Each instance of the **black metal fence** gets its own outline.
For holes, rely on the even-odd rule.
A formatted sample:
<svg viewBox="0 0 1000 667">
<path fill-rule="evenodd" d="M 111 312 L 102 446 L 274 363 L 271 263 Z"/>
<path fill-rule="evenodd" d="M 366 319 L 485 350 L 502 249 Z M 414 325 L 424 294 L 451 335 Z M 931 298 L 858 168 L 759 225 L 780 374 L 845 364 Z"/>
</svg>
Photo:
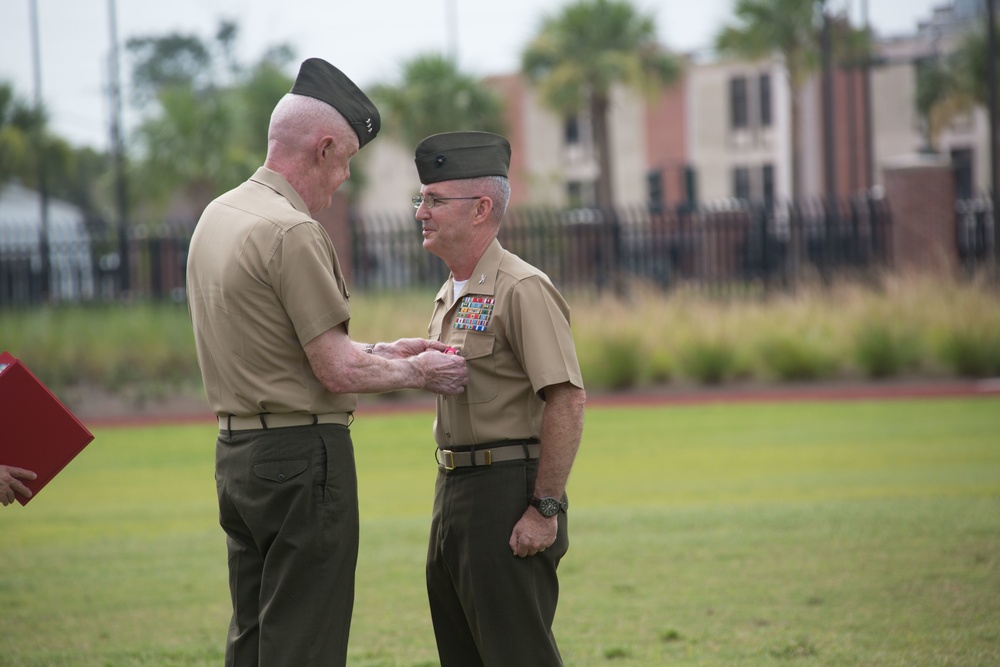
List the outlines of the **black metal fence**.
<svg viewBox="0 0 1000 667">
<path fill-rule="evenodd" d="M 19 224 L 15 221 L 0 221 L 0 308 L 26 306 L 44 303 L 74 303 L 107 302 L 136 299 L 185 301 L 185 270 L 187 250 L 194 221 L 133 225 L 124 233 L 99 221 L 88 221 L 74 234 L 61 233 L 41 239 L 36 225 Z"/>
<path fill-rule="evenodd" d="M 636 278 L 666 289 L 682 284 L 714 291 L 741 290 L 749 283 L 786 288 L 807 272 L 826 277 L 840 273 L 887 266 L 890 262 L 891 215 L 883 200 L 865 198 L 830 207 L 819 202 L 781 207 L 732 203 L 666 213 L 652 213 L 644 209 L 617 210 L 608 215 L 596 210 L 525 210 L 508 212 L 499 236 L 504 247 L 545 271 L 561 289 L 616 289 Z M 421 249 L 420 223 L 410 215 L 399 217 L 357 217 L 352 224 L 353 283 L 360 289 L 389 289 L 414 285 L 438 286 L 449 274 L 441 262 Z"/>
<path fill-rule="evenodd" d="M 998 260 L 997 241 L 993 216 L 993 201 L 987 196 L 983 196 L 956 201 L 956 243 L 960 262 L 968 274 L 974 274 L 984 267 L 992 265 Z"/>
<path fill-rule="evenodd" d="M 825 277 L 891 265 L 891 216 L 884 200 L 865 198 L 826 207 L 818 202 L 798 205 L 770 206 L 727 202 L 695 209 L 653 214 L 644 209 L 626 209 L 604 214 L 596 210 L 511 210 L 499 235 L 504 246 L 545 271 L 561 289 L 612 290 L 639 279 L 667 290 L 683 284 L 713 291 L 742 290 L 749 284 L 786 289 L 807 273 Z M 81 302 L 138 299 L 184 301 L 186 256 L 193 220 L 169 224 L 133 225 L 125 236 L 92 224 L 89 233 L 71 241 L 50 240 L 46 276 L 37 233 L 3 233 L 11 227 L 0 223 L 0 307 L 22 306 L 43 302 Z M 352 288 L 373 291 L 418 287 L 437 288 L 449 273 L 441 261 L 421 248 L 420 226 L 409 211 L 396 216 L 354 216 L 350 222 L 350 247 L 338 249 Z"/>
</svg>

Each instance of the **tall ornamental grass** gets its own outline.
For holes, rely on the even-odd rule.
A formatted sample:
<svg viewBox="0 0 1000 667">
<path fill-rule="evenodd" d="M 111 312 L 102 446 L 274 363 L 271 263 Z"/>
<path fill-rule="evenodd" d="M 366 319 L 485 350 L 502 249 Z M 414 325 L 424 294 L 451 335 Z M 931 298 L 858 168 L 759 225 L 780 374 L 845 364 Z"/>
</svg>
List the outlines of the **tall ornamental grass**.
<svg viewBox="0 0 1000 667">
<path fill-rule="evenodd" d="M 1000 376 L 1000 289 L 984 281 L 953 281 L 935 277 L 886 275 L 874 285 L 845 281 L 763 296 L 714 297 L 686 288 L 667 292 L 635 286 L 625 295 L 567 294 L 582 368 L 589 390 L 620 390 L 682 383 L 713 384 L 748 380 L 766 382 L 883 379 L 901 376 L 930 378 L 953 377 L 983 378 Z M 0 346 L 23 359 L 43 380 L 55 387 L 90 387 L 143 400 L 183 390 L 199 390 L 200 381 L 187 309 L 174 304 L 93 307 L 67 306 L 0 312 Z M 357 341 L 375 341 L 426 335 L 432 294 L 418 291 L 401 293 L 361 293 L 352 298 L 351 338 Z"/>
<path fill-rule="evenodd" d="M 903 375 L 925 377 L 1000 377 L 1000 289 L 983 281 L 957 282 L 926 276 L 884 276 L 876 286 L 851 282 L 801 288 L 793 292 L 762 297 L 710 298 L 693 291 L 678 290 L 665 295 L 659 292 L 634 290 L 628 299 L 604 296 L 574 301 L 574 328 L 581 339 L 581 360 L 596 351 L 585 347 L 629 336 L 638 341 L 633 352 L 646 360 L 627 381 L 617 377 L 617 386 L 643 387 L 669 380 L 713 384 L 734 380 L 787 381 L 887 378 Z M 584 376 L 590 379 L 589 364 L 584 365 Z"/>
</svg>

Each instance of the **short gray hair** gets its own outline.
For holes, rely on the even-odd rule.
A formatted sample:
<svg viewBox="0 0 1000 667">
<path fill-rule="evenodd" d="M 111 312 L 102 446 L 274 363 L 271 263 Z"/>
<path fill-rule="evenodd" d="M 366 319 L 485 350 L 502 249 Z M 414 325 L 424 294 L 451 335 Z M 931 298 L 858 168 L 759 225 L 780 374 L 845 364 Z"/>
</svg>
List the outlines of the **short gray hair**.
<svg viewBox="0 0 1000 667">
<path fill-rule="evenodd" d="M 340 139 L 344 136 L 358 138 L 349 123 L 339 111 L 325 102 L 308 96 L 289 93 L 283 96 L 276 105 L 271 115 L 268 131 L 268 142 L 276 141 L 283 145 L 294 149 L 308 146 L 316 139 L 326 134 Z"/>
<path fill-rule="evenodd" d="M 491 198 L 493 202 L 493 211 L 491 216 L 496 224 L 499 224 L 505 214 L 506 210 L 508 206 L 511 193 L 511 188 L 508 178 L 501 176 L 487 176 L 474 179 L 476 185 L 483 193 Z"/>
</svg>

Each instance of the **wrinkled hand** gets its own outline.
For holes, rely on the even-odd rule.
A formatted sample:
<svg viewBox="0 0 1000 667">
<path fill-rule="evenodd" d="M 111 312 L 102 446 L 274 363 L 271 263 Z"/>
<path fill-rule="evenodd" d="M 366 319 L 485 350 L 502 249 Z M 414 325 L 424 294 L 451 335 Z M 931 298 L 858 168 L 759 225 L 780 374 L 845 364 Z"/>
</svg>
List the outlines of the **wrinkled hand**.
<svg viewBox="0 0 1000 667">
<path fill-rule="evenodd" d="M 422 338 L 402 338 L 390 343 L 382 343 L 377 351 L 379 355 L 387 359 L 402 359 L 417 355 L 428 350 L 434 350 L 442 352 L 449 348 L 442 343 Z"/>
<path fill-rule="evenodd" d="M 529 506 L 522 517 L 514 527 L 509 541 L 509 545 L 514 555 L 520 557 L 532 556 L 551 546 L 556 540 L 558 528 L 558 517 L 545 518 L 533 507 Z"/>
<path fill-rule="evenodd" d="M 32 492 L 19 480 L 34 480 L 37 476 L 34 472 L 21 468 L 10 466 L 0 465 L 0 502 L 3 506 L 7 506 L 15 501 L 15 492 L 27 498 L 31 498 Z"/>
<path fill-rule="evenodd" d="M 456 354 L 447 354 L 434 350 L 428 350 L 412 358 L 414 362 L 421 366 L 425 378 L 424 389 L 434 393 L 452 395 L 461 393 L 468 382 L 468 370 L 464 358 Z"/>
</svg>

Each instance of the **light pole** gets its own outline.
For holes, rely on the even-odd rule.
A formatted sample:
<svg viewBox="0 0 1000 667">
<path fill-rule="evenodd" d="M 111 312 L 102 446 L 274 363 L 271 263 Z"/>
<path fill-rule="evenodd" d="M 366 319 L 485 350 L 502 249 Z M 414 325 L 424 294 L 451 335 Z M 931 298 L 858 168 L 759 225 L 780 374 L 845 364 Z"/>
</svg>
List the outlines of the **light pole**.
<svg viewBox="0 0 1000 667">
<path fill-rule="evenodd" d="M 108 0 L 109 21 L 111 48 L 109 61 L 111 106 L 111 118 L 110 137 L 115 173 L 118 219 L 119 282 L 121 291 L 126 294 L 129 289 L 129 268 L 127 228 L 128 210 L 127 184 L 125 172 L 124 145 L 121 126 L 121 97 L 118 44 L 115 0 Z"/>
<path fill-rule="evenodd" d="M 873 56 L 873 33 L 871 28 L 869 12 L 869 0 L 862 0 L 862 11 L 867 42 L 862 72 L 863 80 L 864 135 L 865 157 L 865 189 L 870 191 L 875 184 L 873 122 L 872 113 L 871 68 Z"/>
<path fill-rule="evenodd" d="M 825 241 L 822 258 L 823 270 L 829 269 L 837 252 L 834 241 L 834 230 L 839 224 L 839 217 L 836 173 L 835 112 L 832 60 L 831 33 L 831 22 L 826 5 L 826 0 L 819 0 L 822 17 L 821 47 L 822 71 L 823 139 L 826 202 L 824 220 Z"/>
<path fill-rule="evenodd" d="M 43 300 L 48 300 L 50 291 L 50 270 L 51 266 L 49 232 L 47 154 L 43 129 L 43 111 L 40 54 L 40 44 L 37 0 L 30 0 L 31 30 L 32 36 L 36 118 L 33 127 L 32 135 L 38 160 L 38 187 L 40 207 L 39 246 L 41 261 L 40 295 Z"/>
<path fill-rule="evenodd" d="M 457 19 L 456 0 L 445 0 L 446 24 L 448 47 L 448 54 L 454 67 L 458 69 L 458 40 Z"/>
<path fill-rule="evenodd" d="M 822 19 L 821 48 L 822 70 L 823 130 L 823 136 L 825 164 L 825 181 L 826 197 L 830 205 L 834 207 L 837 197 L 836 160 L 834 93 L 832 61 L 831 28 L 831 20 L 826 8 L 826 0 L 820 0 Z"/>
<path fill-rule="evenodd" d="M 994 257 L 1000 264 L 1000 215 L 998 215 L 998 195 L 1000 195 L 1000 175 L 998 175 L 998 117 L 997 60 L 1000 55 L 998 51 L 996 17 L 996 0 L 987 0 L 987 49 L 988 105 L 990 146 L 991 190 L 993 229 Z"/>
</svg>

